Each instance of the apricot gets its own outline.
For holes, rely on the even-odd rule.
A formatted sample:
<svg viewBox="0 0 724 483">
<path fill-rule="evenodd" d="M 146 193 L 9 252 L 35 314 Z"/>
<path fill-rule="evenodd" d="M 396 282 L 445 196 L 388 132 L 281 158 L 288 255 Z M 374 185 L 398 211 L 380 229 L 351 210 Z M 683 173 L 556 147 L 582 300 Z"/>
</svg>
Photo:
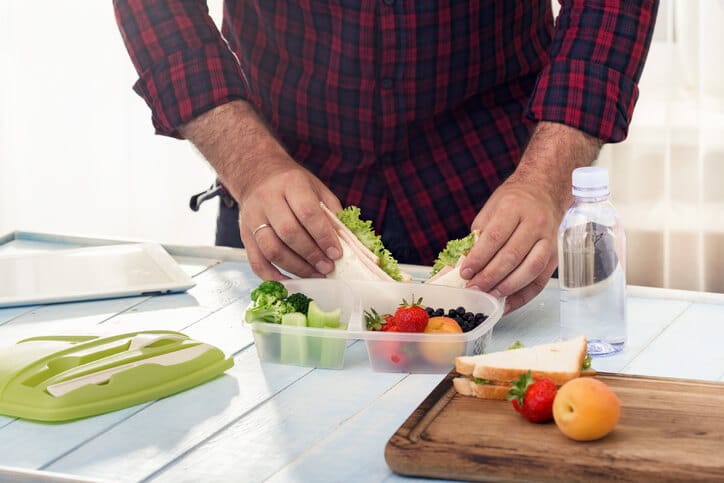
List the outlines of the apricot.
<svg viewBox="0 0 724 483">
<path fill-rule="evenodd" d="M 601 381 L 591 377 L 580 377 L 567 382 L 558 391 L 553 403 L 553 415 L 556 424 L 563 434 L 577 441 L 590 441 L 602 438 L 611 432 L 617 424 L 620 416 L 620 400 L 610 387 Z"/>
<path fill-rule="evenodd" d="M 462 330 L 457 321 L 449 317 L 443 316 L 430 317 L 424 330 L 425 333 L 462 333 Z"/>
<path fill-rule="evenodd" d="M 455 357 L 461 355 L 465 349 L 465 343 L 461 341 L 443 341 L 439 340 L 423 341 L 419 343 L 419 349 L 421 354 L 426 360 L 432 364 L 439 365 L 453 364 Z M 429 334 L 462 333 L 460 326 L 454 319 L 443 316 L 436 316 L 429 319 L 425 329 L 424 333 Z"/>
</svg>

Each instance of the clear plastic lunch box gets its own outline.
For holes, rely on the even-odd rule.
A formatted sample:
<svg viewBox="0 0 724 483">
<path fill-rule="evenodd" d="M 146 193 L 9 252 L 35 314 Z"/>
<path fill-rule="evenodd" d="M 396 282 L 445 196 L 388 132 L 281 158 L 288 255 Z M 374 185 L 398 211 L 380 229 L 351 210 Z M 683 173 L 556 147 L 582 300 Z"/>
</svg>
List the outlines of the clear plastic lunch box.
<svg viewBox="0 0 724 483">
<path fill-rule="evenodd" d="M 340 370 L 344 364 L 344 355 L 349 339 L 364 340 L 372 369 L 380 372 L 447 373 L 453 368 L 455 356 L 481 354 L 490 344 L 494 327 L 501 317 L 504 309 L 503 301 L 480 291 L 413 282 L 345 281 L 330 279 L 294 279 L 283 282 L 290 293 L 301 292 L 315 300 L 323 310 L 341 309 L 341 327 L 337 329 L 298 327 L 255 321 L 248 323 L 253 333 L 259 358 L 263 361 Z M 410 301 L 421 297 L 423 305 L 446 310 L 463 306 L 467 311 L 486 314 L 487 318 L 473 330 L 465 333 L 414 333 L 371 331 L 365 327 L 363 311 L 373 308 L 380 314 L 393 313 L 403 300 Z"/>
</svg>

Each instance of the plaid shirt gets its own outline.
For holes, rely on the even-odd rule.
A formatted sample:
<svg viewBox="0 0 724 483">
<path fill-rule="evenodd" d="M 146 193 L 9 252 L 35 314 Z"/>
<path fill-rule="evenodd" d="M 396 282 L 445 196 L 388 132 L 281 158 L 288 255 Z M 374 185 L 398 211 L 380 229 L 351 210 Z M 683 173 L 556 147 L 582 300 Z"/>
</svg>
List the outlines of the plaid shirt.
<svg viewBox="0 0 724 483">
<path fill-rule="evenodd" d="M 449 239 L 467 235 L 472 220 L 493 191 L 514 170 L 536 120 L 565 123 L 608 142 L 624 140 L 638 94 L 637 86 L 653 31 L 658 0 L 618 1 L 564 1 L 554 29 L 550 0 L 507 1 L 309 0 L 226 0 L 221 37 L 202 0 L 115 0 L 116 19 L 140 78 L 134 88 L 150 106 L 156 133 L 178 137 L 178 127 L 213 107 L 234 99 L 246 99 L 257 108 L 294 158 L 313 172 L 337 194 L 343 205 L 359 205 L 363 216 L 379 227 L 389 202 L 395 205 L 419 257 L 417 262 L 430 264 Z"/>
</svg>

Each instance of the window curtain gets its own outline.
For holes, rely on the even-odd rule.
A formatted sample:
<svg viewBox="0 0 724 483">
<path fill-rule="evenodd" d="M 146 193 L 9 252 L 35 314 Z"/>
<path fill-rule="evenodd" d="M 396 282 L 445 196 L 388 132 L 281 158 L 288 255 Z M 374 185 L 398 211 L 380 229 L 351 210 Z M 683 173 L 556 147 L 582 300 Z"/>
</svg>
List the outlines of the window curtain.
<svg viewBox="0 0 724 483">
<path fill-rule="evenodd" d="M 721 27 L 724 21 L 724 0 L 661 0 L 653 43 L 640 85 L 640 94 L 627 141 L 619 144 L 605 146 L 598 163 L 609 168 L 613 201 L 619 210 L 626 230 L 628 243 L 627 271 L 629 284 L 722 292 L 724 288 L 724 62 L 724 34 Z"/>
</svg>

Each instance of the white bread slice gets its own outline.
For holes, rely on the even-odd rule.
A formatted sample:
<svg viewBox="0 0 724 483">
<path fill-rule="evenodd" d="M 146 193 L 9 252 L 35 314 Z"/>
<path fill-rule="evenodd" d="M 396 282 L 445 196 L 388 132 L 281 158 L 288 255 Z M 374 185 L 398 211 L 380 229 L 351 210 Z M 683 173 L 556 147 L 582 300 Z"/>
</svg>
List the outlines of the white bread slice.
<svg viewBox="0 0 724 483">
<path fill-rule="evenodd" d="M 425 283 L 439 285 L 441 285 L 459 288 L 464 288 L 468 282 L 468 280 L 462 278 L 460 274 L 460 267 L 466 256 L 462 254 L 454 267 L 447 266 L 442 269 L 434 276 L 425 281 Z"/>
<path fill-rule="evenodd" d="M 437 273 L 425 281 L 424 283 L 449 286 L 459 288 L 465 288 L 469 280 L 464 279 L 460 274 L 460 269 L 467 255 L 466 253 L 460 255 L 454 266 L 448 265 L 444 267 Z M 474 244 L 478 239 L 480 234 L 480 230 L 473 230 Z"/>
<path fill-rule="evenodd" d="M 342 256 L 334 262 L 334 270 L 326 275 L 327 278 L 350 280 L 371 280 L 373 281 L 386 280 L 392 281 L 392 278 L 369 260 L 360 255 L 345 241 L 343 237 L 339 237 L 339 241 L 342 248 Z"/>
<path fill-rule="evenodd" d="M 485 399 L 504 400 L 506 397 L 510 388 L 510 385 L 493 384 L 477 384 L 472 379 L 465 377 L 453 378 L 453 384 L 457 392 L 466 396 L 472 396 Z"/>
<path fill-rule="evenodd" d="M 574 339 L 512 350 L 508 350 L 474 356 L 458 356 L 455 360 L 456 371 L 461 374 L 508 384 L 530 370 L 533 377 L 548 378 L 559 386 L 570 380 L 580 376 L 583 363 L 587 350 L 586 337 L 580 336 Z"/>
<path fill-rule="evenodd" d="M 337 216 L 321 201 L 320 206 L 334 226 L 342 249 L 342 257 L 336 260 L 334 270 L 325 276 L 329 278 L 349 280 L 395 281 L 394 279 L 379 266 L 379 258 L 360 241 L 349 228 L 340 221 Z M 401 277 L 403 282 L 409 282 L 413 279 L 410 274 L 400 270 Z"/>
</svg>

